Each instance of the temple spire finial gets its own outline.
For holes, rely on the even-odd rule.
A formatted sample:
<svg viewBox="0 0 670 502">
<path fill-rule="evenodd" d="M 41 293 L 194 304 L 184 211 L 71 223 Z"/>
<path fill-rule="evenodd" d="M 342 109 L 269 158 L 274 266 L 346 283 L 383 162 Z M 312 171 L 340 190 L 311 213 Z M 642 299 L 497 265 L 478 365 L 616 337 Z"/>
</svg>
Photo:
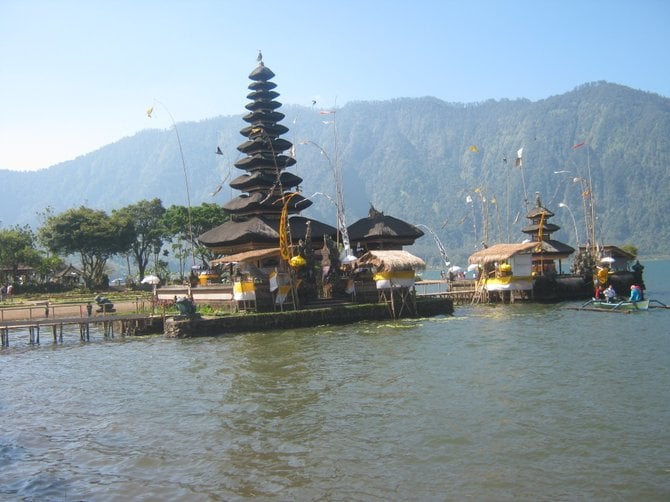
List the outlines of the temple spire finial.
<svg viewBox="0 0 670 502">
<path fill-rule="evenodd" d="M 261 50 L 258 51 L 257 61 L 262 64 L 263 62 L 263 56 Z"/>
</svg>

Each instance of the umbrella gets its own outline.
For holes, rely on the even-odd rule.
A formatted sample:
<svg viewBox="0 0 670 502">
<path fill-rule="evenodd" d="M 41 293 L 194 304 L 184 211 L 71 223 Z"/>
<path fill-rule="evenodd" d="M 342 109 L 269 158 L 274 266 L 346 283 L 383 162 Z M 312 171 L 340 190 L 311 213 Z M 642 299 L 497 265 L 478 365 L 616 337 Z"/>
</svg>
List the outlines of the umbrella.
<svg viewBox="0 0 670 502">
<path fill-rule="evenodd" d="M 477 269 L 478 267 L 479 269 L 479 264 L 478 264 L 474 263 L 476 264 L 470 264 L 467 268 L 468 271 L 472 271 Z"/>
<path fill-rule="evenodd" d="M 157 285 L 161 282 L 160 278 L 154 275 L 147 275 L 142 279 L 141 283 L 144 284 L 148 284 Z"/>
<path fill-rule="evenodd" d="M 462 270 L 462 267 L 454 265 L 447 270 L 450 272 L 454 272 L 452 273 L 458 272 Z"/>
<path fill-rule="evenodd" d="M 615 259 L 611 257 L 604 257 L 599 260 L 603 263 L 611 263 L 615 262 Z"/>
<path fill-rule="evenodd" d="M 349 264 L 353 263 L 357 261 L 357 258 L 353 255 L 351 253 L 347 254 L 345 249 L 340 258 L 341 263 L 344 264 Z"/>
</svg>

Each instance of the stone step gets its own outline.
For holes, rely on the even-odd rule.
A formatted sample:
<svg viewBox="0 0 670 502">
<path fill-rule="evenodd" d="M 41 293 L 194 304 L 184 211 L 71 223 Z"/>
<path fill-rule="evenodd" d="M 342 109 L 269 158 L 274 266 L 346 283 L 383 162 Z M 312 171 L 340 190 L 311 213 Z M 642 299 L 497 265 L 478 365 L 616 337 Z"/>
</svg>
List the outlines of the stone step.
<svg viewBox="0 0 670 502">
<path fill-rule="evenodd" d="M 347 299 L 331 298 L 325 298 L 323 299 L 315 299 L 311 300 L 304 305 L 304 308 L 323 308 L 339 306 L 350 305 L 353 303 Z"/>
</svg>

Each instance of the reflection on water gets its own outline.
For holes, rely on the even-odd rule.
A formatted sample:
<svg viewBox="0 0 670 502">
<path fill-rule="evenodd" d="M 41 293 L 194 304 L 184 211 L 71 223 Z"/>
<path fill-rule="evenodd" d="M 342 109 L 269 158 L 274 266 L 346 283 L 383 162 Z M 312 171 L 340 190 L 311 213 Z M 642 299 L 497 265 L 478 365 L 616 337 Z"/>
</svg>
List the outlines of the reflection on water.
<svg viewBox="0 0 670 502">
<path fill-rule="evenodd" d="M 14 347 L 0 351 L 3 379 L 0 406 L 3 425 L 0 431 L 0 498 L 38 500 L 237 500 L 248 498 L 291 500 L 439 500 L 584 499 L 665 500 L 670 494 L 670 338 L 663 326 L 670 311 L 628 315 L 581 313 L 562 309 L 560 304 L 460 307 L 455 316 L 387 323 L 362 323 L 351 326 L 247 334 L 226 338 L 166 340 L 161 337 L 68 342 L 62 346 Z"/>
</svg>

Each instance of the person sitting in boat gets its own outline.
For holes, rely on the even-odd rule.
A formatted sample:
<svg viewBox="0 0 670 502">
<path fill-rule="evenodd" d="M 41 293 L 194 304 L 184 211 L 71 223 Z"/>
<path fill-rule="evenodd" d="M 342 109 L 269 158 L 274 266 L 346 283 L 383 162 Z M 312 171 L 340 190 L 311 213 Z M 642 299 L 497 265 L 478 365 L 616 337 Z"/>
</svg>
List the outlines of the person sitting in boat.
<svg viewBox="0 0 670 502">
<path fill-rule="evenodd" d="M 616 293 L 612 285 L 609 285 L 605 290 L 603 293 L 608 303 L 612 303 L 613 302 L 615 297 L 616 297 Z"/>
<path fill-rule="evenodd" d="M 637 302 L 642 300 L 641 291 L 641 290 L 640 286 L 636 285 L 631 285 L 630 290 L 631 290 L 630 299 L 631 302 Z"/>
<path fill-rule="evenodd" d="M 598 285 L 595 289 L 594 295 L 594 299 L 599 300 L 601 300 L 603 296 L 603 290 L 602 286 Z"/>
</svg>

